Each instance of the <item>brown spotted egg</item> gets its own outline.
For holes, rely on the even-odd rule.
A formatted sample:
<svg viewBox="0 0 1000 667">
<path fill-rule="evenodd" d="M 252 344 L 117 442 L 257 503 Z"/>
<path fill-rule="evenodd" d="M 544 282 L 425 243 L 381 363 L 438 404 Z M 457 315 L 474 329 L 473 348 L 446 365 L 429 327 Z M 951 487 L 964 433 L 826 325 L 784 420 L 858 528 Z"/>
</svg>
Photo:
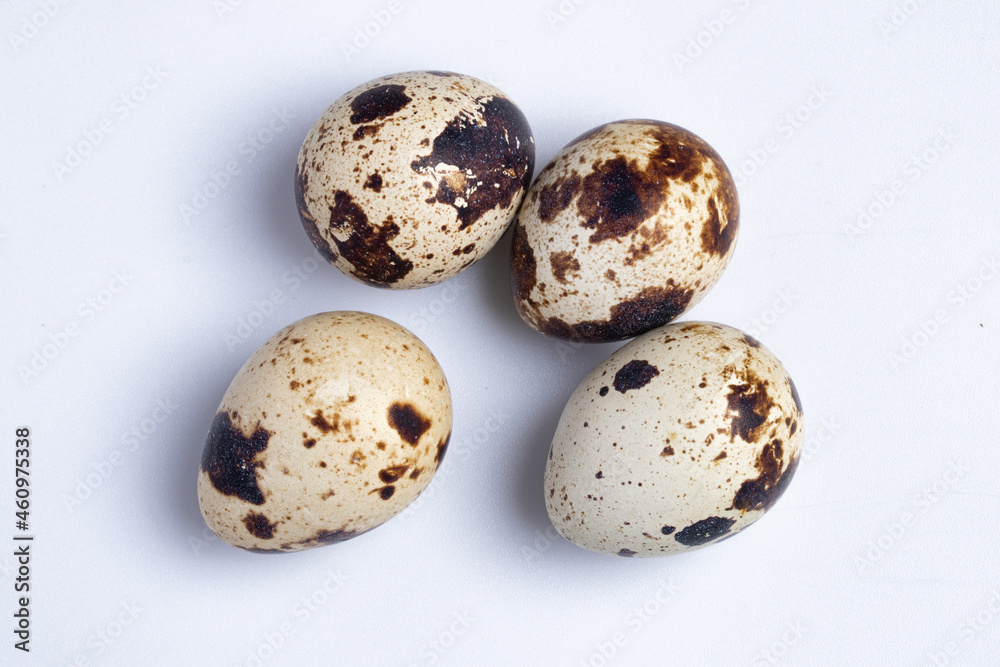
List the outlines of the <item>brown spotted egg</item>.
<svg viewBox="0 0 1000 667">
<path fill-rule="evenodd" d="M 299 155 L 295 185 L 300 220 L 314 245 L 329 262 L 354 279 L 374 286 L 405 289 L 440 283 L 472 265 L 492 248 L 511 223 L 529 185 L 534 168 L 535 144 L 528 122 L 517 106 L 498 89 L 478 79 L 456 73 L 419 71 L 391 75 L 370 81 L 345 94 L 324 112 L 306 136 Z"/>
<path fill-rule="evenodd" d="M 544 494 L 549 517 L 558 531 L 573 543 L 593 551 L 622 556 L 652 556 L 685 552 L 721 541 L 757 521 L 783 494 L 796 471 L 803 443 L 802 409 L 795 386 L 780 361 L 754 338 L 731 327 L 705 322 L 682 322 L 648 332 L 616 351 L 584 379 L 566 404 L 551 446 L 544 476 Z"/>
<path fill-rule="evenodd" d="M 627 120 L 601 126 L 572 141 L 543 169 L 529 191 L 514 228 L 510 276 L 516 306 L 524 321 L 543 334 L 581 342 L 607 342 L 628 339 L 673 320 L 698 302 L 719 279 L 732 254 L 739 229 L 739 202 L 731 174 L 719 155 L 701 138 L 679 127 L 655 120 Z"/>
<path fill-rule="evenodd" d="M 404 509 L 429 483 L 447 450 L 452 424 L 452 400 L 444 373 L 430 350 L 408 330 L 382 317 L 358 312 L 328 312 L 305 318 L 279 331 L 255 352 L 237 374 L 223 398 L 207 437 L 198 478 L 198 495 L 202 513 L 210 529 L 225 542 L 247 550 L 274 553 L 297 551 L 349 539 L 380 525 Z"/>
</svg>

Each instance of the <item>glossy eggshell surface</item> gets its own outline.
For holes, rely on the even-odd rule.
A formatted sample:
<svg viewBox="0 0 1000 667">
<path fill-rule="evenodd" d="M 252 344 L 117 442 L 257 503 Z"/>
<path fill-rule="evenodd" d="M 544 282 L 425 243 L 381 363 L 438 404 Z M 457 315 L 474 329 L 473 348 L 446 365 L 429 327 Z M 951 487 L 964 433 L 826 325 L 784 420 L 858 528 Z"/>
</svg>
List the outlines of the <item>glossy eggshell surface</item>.
<svg viewBox="0 0 1000 667">
<path fill-rule="evenodd" d="M 693 550 L 729 537 L 759 519 L 782 495 L 796 471 L 803 442 L 802 409 L 794 384 L 781 363 L 754 338 L 728 326 L 703 322 L 683 322 L 652 330 L 618 350 L 588 375 L 571 396 L 558 424 L 545 470 L 544 494 L 550 520 L 563 536 L 585 549 L 622 556 L 653 556 Z"/>
<path fill-rule="evenodd" d="M 739 201 L 730 172 L 715 150 L 695 134 L 674 125 L 654 120 L 629 120 L 600 126 L 570 143 L 542 170 L 526 197 L 514 228 L 510 275 L 515 304 L 524 321 L 543 334 L 583 342 L 607 342 L 627 339 L 669 322 L 700 301 L 721 276 L 734 250 L 739 228 Z"/>
<path fill-rule="evenodd" d="M 348 539 L 375 527 L 402 511 L 429 483 L 445 454 L 452 428 L 452 406 L 449 386 L 432 352 L 410 332 L 385 318 L 359 312 L 330 312 L 307 317 L 279 331 L 251 356 L 226 391 L 206 441 L 198 477 L 199 506 L 207 523 L 217 536 L 238 548 L 276 553 L 300 550 Z"/>
<path fill-rule="evenodd" d="M 535 148 L 530 126 L 518 107 L 496 88 L 470 76 L 444 72 L 408 72 L 377 78 L 345 94 L 324 112 L 306 136 L 299 155 L 295 183 L 296 198 L 301 221 L 313 244 L 330 263 L 358 281 L 385 288 L 415 288 L 440 283 L 472 265 L 492 248 L 511 223 L 529 185 L 534 166 Z"/>
</svg>

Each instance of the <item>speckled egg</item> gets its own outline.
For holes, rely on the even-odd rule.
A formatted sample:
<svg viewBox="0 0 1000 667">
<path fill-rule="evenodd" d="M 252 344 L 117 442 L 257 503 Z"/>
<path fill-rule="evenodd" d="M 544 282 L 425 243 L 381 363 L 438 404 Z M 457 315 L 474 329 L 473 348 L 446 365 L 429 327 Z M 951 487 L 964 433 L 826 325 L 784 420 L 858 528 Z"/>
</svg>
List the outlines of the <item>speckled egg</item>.
<svg viewBox="0 0 1000 667">
<path fill-rule="evenodd" d="M 273 553 L 297 551 L 349 539 L 380 525 L 404 509 L 429 483 L 447 450 L 452 424 L 452 400 L 444 373 L 430 350 L 408 330 L 382 317 L 358 312 L 329 312 L 307 317 L 281 330 L 261 346 L 241 368 L 223 398 L 207 437 L 198 477 L 198 498 L 204 519 L 217 537 L 245 550 Z"/>
<path fill-rule="evenodd" d="M 440 283 L 472 265 L 493 247 L 512 221 L 531 181 L 536 150 L 529 124 L 517 106 L 498 89 L 473 77 L 447 72 L 418 71 L 390 75 L 365 83 L 341 97 L 321 115 L 306 137 L 299 154 L 295 184 L 296 200 L 301 221 L 313 244 L 330 263 L 357 280 L 374 286 L 401 289 L 416 288 Z"/>
<path fill-rule="evenodd" d="M 514 228 L 510 275 L 515 304 L 523 319 L 536 330 L 555 337 L 582 342 L 607 342 L 628 339 L 667 323 L 700 301 L 717 281 L 730 260 L 739 230 L 739 202 L 733 178 L 719 155 L 702 139 L 681 127 L 654 120 L 628 120 L 602 125 L 571 142 L 543 169 L 529 191 Z"/>
<path fill-rule="evenodd" d="M 726 539 L 759 519 L 783 495 L 797 467 L 803 442 L 802 409 L 795 386 L 781 363 L 754 338 L 731 327 L 705 322 L 682 322 L 650 331 L 616 351 L 584 379 L 567 403 L 552 443 L 545 472 L 544 494 L 549 517 L 560 534 L 581 547 L 606 554 L 645 557 L 689 551 Z"/>
</svg>

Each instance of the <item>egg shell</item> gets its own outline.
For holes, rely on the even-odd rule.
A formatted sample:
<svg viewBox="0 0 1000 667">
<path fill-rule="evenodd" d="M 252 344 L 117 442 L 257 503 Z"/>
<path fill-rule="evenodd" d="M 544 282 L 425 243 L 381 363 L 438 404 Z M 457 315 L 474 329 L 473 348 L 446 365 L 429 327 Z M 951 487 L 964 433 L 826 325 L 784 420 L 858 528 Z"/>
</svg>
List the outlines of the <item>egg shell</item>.
<svg viewBox="0 0 1000 667">
<path fill-rule="evenodd" d="M 739 201 L 733 178 L 720 156 L 700 137 L 673 124 L 652 120 L 625 120 L 597 127 L 569 144 L 543 169 L 529 191 L 514 228 L 510 267 L 511 286 L 518 312 L 527 324 L 547 335 L 580 342 L 607 342 L 625 340 L 670 322 L 700 301 L 717 282 L 732 256 L 739 230 Z"/>
<path fill-rule="evenodd" d="M 299 153 L 295 183 L 296 200 L 302 224 L 314 245 L 329 262 L 348 275 L 369 285 L 401 289 L 416 288 L 440 283 L 472 265 L 494 246 L 512 222 L 531 180 L 536 151 L 530 126 L 519 108 L 496 87 L 467 75 L 421 71 L 389 75 L 363 84 L 338 99 L 319 118 L 306 137 Z"/>
<path fill-rule="evenodd" d="M 241 368 L 224 395 L 207 438 L 198 475 L 198 499 L 205 521 L 220 539 L 246 550 L 274 553 L 297 551 L 348 539 L 376 527 L 400 512 L 428 486 L 446 451 L 452 427 L 452 402 L 446 378 L 434 355 L 416 336 L 394 322 L 371 314 L 355 312 L 328 312 L 307 317 L 282 329 L 262 345 Z"/>
<path fill-rule="evenodd" d="M 647 333 L 619 349 L 590 373 L 573 393 L 562 414 L 550 450 L 544 477 L 544 492 L 548 515 L 561 535 L 583 548 L 607 554 L 644 557 L 690 551 L 728 538 L 760 518 L 784 492 L 797 469 L 803 441 L 802 407 L 794 384 L 779 360 L 751 336 L 731 327 L 707 322 L 675 323 Z"/>
</svg>

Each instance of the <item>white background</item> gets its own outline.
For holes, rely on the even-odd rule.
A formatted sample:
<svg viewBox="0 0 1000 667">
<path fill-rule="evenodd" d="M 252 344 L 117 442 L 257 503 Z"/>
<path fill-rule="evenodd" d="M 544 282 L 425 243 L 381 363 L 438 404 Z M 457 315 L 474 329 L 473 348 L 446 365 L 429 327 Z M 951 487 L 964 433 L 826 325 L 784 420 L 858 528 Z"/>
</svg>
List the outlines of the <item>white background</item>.
<svg viewBox="0 0 1000 667">
<path fill-rule="evenodd" d="M 32 429 L 32 654 L 13 650 L 13 547 L 0 547 L 2 664 L 63 665 L 551 665 L 1000 664 L 998 353 L 998 69 L 1000 14 L 995 3 L 894 0 L 817 3 L 743 2 L 400 2 L 341 3 L 185 0 L 164 4 L 20 0 L 0 3 L 0 313 L 0 539 L 12 546 L 14 427 Z M 316 269 L 292 199 L 297 148 L 311 124 L 336 97 L 369 78 L 410 69 L 449 69 L 488 79 L 517 101 L 535 130 L 539 169 L 569 140 L 597 124 L 627 117 L 656 117 L 689 128 L 713 144 L 737 175 L 742 206 L 741 233 L 733 261 L 714 291 L 685 318 L 721 321 L 752 332 L 783 360 L 797 384 L 806 410 L 806 455 L 786 496 L 760 523 L 734 539 L 687 555 L 645 561 L 596 555 L 552 535 L 542 499 L 543 462 L 559 413 L 576 384 L 615 346 L 568 347 L 528 329 L 514 311 L 507 280 L 508 237 L 478 265 L 443 285 L 412 292 L 380 291 L 353 282 L 325 264 Z M 294 555 L 262 558 L 211 539 L 198 510 L 194 483 L 205 435 L 226 386 L 251 352 L 281 326 L 318 311 L 369 310 L 409 326 L 435 351 L 452 385 L 456 416 L 452 450 L 427 492 L 405 514 L 357 540 Z M 226 182 L 214 175 L 232 161 L 238 173 Z"/>
</svg>

